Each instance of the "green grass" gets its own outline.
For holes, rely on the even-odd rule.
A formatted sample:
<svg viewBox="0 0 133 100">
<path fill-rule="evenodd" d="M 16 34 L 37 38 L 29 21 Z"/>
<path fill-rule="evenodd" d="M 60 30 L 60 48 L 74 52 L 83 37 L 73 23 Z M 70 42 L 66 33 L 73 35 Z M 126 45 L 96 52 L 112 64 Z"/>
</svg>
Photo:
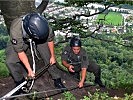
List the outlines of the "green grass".
<svg viewBox="0 0 133 100">
<path fill-rule="evenodd" d="M 5 50 L 0 50 L 0 77 L 5 77 L 9 76 L 9 72 L 7 66 L 6 68 L 5 59 Z"/>
<path fill-rule="evenodd" d="M 98 22 L 108 25 L 114 25 L 112 26 L 116 25 L 115 26 L 123 25 L 123 17 L 120 13 L 114 12 L 109 12 L 106 16 L 106 18 L 105 15 L 106 14 L 99 14 L 97 19 L 96 22 Z M 104 19 L 104 16 L 105 18 L 105 20 L 100 20 L 99 22 L 99 19 Z"/>
<path fill-rule="evenodd" d="M 0 61 L 0 77 L 5 77 L 9 76 L 9 72 L 7 67 L 6 67 L 5 63 L 1 63 Z"/>
</svg>

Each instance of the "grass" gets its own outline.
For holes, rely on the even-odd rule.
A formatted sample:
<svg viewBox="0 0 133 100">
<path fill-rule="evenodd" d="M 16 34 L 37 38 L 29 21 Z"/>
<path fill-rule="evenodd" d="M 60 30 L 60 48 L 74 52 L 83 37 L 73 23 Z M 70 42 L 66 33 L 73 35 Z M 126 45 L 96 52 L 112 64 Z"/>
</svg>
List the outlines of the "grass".
<svg viewBox="0 0 133 100">
<path fill-rule="evenodd" d="M 5 50 L 0 50 L 0 77 L 8 77 L 9 75 L 9 71 L 7 67 L 6 68 L 5 59 Z"/>
<path fill-rule="evenodd" d="M 6 63 L 1 63 L 0 61 L 0 77 L 8 77 L 9 75 L 9 71 L 5 64 Z"/>
<path fill-rule="evenodd" d="M 123 25 L 123 17 L 120 13 L 114 12 L 109 12 L 106 16 L 106 18 L 105 15 L 106 14 L 99 14 L 96 22 L 99 22 L 107 25 L 111 25 L 116 26 Z M 104 16 L 105 18 L 105 20 L 101 20 L 99 19 L 104 19 Z"/>
</svg>

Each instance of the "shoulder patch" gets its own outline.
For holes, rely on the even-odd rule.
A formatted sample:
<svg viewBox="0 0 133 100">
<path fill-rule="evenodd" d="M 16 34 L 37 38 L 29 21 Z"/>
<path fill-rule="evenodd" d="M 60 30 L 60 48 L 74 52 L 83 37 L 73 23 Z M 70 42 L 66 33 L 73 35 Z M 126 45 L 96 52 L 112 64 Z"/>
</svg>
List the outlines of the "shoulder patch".
<svg viewBox="0 0 133 100">
<path fill-rule="evenodd" d="M 67 51 L 64 51 L 65 56 L 67 53 Z"/>
<path fill-rule="evenodd" d="M 17 40 L 15 39 L 13 39 L 11 40 L 12 44 L 17 45 Z"/>
</svg>

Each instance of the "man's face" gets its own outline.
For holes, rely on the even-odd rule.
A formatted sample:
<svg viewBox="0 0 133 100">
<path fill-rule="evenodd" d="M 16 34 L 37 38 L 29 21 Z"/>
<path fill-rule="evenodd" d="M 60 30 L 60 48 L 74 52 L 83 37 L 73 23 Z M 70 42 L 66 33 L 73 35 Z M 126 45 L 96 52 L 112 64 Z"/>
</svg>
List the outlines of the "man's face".
<svg viewBox="0 0 133 100">
<path fill-rule="evenodd" d="M 72 52 L 73 50 L 74 54 L 78 54 L 80 52 L 80 48 L 82 47 L 72 47 Z"/>
</svg>

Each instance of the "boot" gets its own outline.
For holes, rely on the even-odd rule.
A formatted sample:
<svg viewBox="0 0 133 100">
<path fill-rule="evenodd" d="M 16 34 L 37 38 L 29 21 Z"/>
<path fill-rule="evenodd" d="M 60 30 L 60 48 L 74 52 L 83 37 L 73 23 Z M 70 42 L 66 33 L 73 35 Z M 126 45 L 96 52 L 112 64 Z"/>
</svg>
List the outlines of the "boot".
<svg viewBox="0 0 133 100">
<path fill-rule="evenodd" d="M 61 89 L 62 93 L 63 92 L 67 89 L 66 88 L 61 81 L 61 78 L 57 78 L 59 79 L 54 79 L 54 86 L 59 89 Z"/>
<path fill-rule="evenodd" d="M 24 92 L 21 90 L 23 89 L 21 89 L 17 90 L 14 94 L 13 92 L 12 96 L 19 95 Z M 16 87 L 22 83 L 25 79 L 23 77 L 23 79 L 19 81 L 15 81 Z M 12 97 L 14 98 L 10 98 L 10 100 L 20 100 L 16 97 Z"/>
<path fill-rule="evenodd" d="M 102 81 L 98 78 L 96 78 L 95 81 L 95 83 L 99 85 L 99 86 L 104 88 L 106 86 L 104 85 L 103 85 Z"/>
</svg>

